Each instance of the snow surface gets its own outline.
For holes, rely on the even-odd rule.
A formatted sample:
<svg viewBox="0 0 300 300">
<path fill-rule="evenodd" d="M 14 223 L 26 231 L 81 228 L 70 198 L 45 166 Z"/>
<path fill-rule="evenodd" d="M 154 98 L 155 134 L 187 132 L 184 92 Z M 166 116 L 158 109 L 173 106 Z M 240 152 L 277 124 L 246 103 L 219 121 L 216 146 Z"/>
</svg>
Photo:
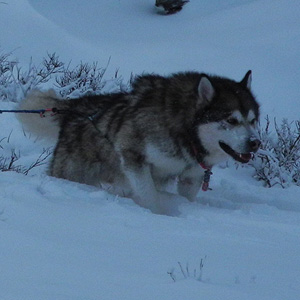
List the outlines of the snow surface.
<svg viewBox="0 0 300 300">
<path fill-rule="evenodd" d="M 179 204 L 180 217 L 154 215 L 135 204 L 131 199 L 116 197 L 96 188 L 45 176 L 46 165 L 34 169 L 27 176 L 11 172 L 0 173 L 0 300 L 126 300 L 143 299 L 268 300 L 300 300 L 300 187 L 266 189 L 251 177 L 253 171 L 249 168 L 215 168 L 211 184 L 212 191 L 200 193 L 197 203 Z M 63 60 L 71 60 L 75 64 L 82 60 L 91 62 L 97 60 L 103 67 L 111 56 L 110 71 L 112 75 L 117 67 L 126 80 L 131 73 L 152 72 L 163 74 L 188 70 L 203 71 L 240 79 L 248 69 L 253 69 L 253 89 L 262 107 L 263 117 L 268 113 L 271 117 L 299 119 L 300 31 L 300 4 L 299 0 L 221 1 L 190 1 L 179 14 L 171 16 L 157 16 L 153 8 L 154 1 L 95 0 L 83 1 L 8 0 L 0 3 L 0 51 L 11 51 L 25 66 L 31 57 L 38 62 L 48 52 L 56 51 Z M 13 115 L 2 114 L 0 120 L 2 153 L 8 157 L 13 148 L 22 155 L 17 164 L 29 166 L 49 144 L 44 141 L 37 141 L 23 130 Z M 200 259 L 204 259 L 202 281 L 198 280 Z M 0 103 L 1 109 L 14 107 L 13 103 Z M 183 276 L 178 261 L 185 270 Z M 169 273 L 176 278 L 174 283 Z"/>
</svg>

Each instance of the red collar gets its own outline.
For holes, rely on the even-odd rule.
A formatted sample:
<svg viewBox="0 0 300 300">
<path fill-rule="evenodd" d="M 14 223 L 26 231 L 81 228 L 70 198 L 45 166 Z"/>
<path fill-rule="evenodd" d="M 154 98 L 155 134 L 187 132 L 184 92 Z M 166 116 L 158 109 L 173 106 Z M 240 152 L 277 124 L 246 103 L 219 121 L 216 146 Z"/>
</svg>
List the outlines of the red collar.
<svg viewBox="0 0 300 300">
<path fill-rule="evenodd" d="M 204 169 L 205 170 L 202 185 L 202 191 L 206 191 L 209 189 L 209 185 L 210 177 L 213 173 L 211 172 L 212 166 L 207 166 L 204 162 L 199 160 L 198 157 L 198 153 L 197 149 L 193 143 L 191 143 L 192 149 L 196 159 L 200 167 Z"/>
</svg>

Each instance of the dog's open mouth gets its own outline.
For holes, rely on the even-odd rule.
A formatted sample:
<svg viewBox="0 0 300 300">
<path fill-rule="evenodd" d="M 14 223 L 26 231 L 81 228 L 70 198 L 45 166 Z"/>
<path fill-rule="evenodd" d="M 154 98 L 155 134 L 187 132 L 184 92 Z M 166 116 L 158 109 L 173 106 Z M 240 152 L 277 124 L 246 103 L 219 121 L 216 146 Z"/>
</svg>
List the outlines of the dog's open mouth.
<svg viewBox="0 0 300 300">
<path fill-rule="evenodd" d="M 242 163 L 248 163 L 253 156 L 253 154 L 251 153 L 239 153 L 234 150 L 229 146 L 223 142 L 219 141 L 219 144 L 223 151 L 227 153 L 229 155 L 235 160 Z"/>
</svg>

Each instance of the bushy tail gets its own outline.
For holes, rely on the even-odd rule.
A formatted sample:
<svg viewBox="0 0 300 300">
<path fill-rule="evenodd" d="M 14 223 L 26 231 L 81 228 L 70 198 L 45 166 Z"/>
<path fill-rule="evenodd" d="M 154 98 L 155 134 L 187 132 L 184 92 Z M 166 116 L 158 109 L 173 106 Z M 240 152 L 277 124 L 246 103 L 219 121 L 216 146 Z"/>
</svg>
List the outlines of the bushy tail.
<svg viewBox="0 0 300 300">
<path fill-rule="evenodd" d="M 57 116 L 45 115 L 45 117 L 42 117 L 38 114 L 21 113 L 16 115 L 18 119 L 23 125 L 25 130 L 27 130 L 37 136 L 44 138 L 50 138 L 57 139 L 59 131 L 59 120 Z M 37 90 L 33 90 L 20 104 L 18 109 L 25 110 L 35 110 L 53 108 L 53 107 L 60 108 L 62 105 L 63 101 L 59 100 L 54 90 L 50 90 L 46 92 L 42 92 Z"/>
</svg>

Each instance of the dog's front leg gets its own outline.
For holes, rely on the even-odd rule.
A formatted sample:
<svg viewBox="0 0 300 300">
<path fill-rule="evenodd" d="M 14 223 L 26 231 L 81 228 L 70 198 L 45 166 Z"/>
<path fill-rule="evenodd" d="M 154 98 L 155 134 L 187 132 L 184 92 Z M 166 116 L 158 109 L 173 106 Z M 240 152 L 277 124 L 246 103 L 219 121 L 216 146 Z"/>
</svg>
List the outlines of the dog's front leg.
<svg viewBox="0 0 300 300">
<path fill-rule="evenodd" d="M 161 197 L 161 193 L 157 191 L 151 175 L 150 167 L 146 165 L 139 169 L 133 169 L 125 168 L 124 171 L 129 181 L 133 191 L 133 197 L 136 202 L 143 207 L 149 209 L 154 213 L 160 214 L 163 213 L 160 203 Z"/>
<path fill-rule="evenodd" d="M 162 213 L 159 203 L 159 193 L 156 188 L 151 174 L 150 166 L 146 162 L 145 156 L 135 150 L 123 149 L 121 155 L 121 161 L 124 173 L 128 180 L 132 190 L 133 194 L 133 198 L 135 202 L 145 208 L 149 209 L 155 213 Z"/>
<path fill-rule="evenodd" d="M 186 201 L 186 198 L 170 193 L 157 190 L 152 177 L 151 173 L 151 169 L 149 165 L 145 165 L 142 169 L 138 170 L 132 170 L 128 169 L 124 171 L 131 185 L 133 192 L 133 199 L 136 203 L 145 208 L 150 209 L 153 213 L 157 214 L 161 214 L 173 216 L 178 216 L 180 213 L 179 206 Z"/>
<path fill-rule="evenodd" d="M 195 200 L 200 189 L 204 174 L 204 172 L 198 165 L 194 167 L 186 170 L 179 176 L 178 186 L 178 191 L 179 195 L 186 197 L 188 200 L 193 201 Z"/>
<path fill-rule="evenodd" d="M 152 175 L 151 169 L 151 165 L 147 163 L 145 158 L 139 153 L 135 151 L 123 150 L 121 158 L 122 165 L 124 173 L 130 183 L 133 195 L 133 199 L 136 203 L 145 208 L 150 209 L 153 213 L 170 215 L 174 216 L 180 213 L 178 209 L 181 203 L 185 202 L 186 198 L 181 197 L 181 196 L 162 191 L 158 191 Z"/>
</svg>

